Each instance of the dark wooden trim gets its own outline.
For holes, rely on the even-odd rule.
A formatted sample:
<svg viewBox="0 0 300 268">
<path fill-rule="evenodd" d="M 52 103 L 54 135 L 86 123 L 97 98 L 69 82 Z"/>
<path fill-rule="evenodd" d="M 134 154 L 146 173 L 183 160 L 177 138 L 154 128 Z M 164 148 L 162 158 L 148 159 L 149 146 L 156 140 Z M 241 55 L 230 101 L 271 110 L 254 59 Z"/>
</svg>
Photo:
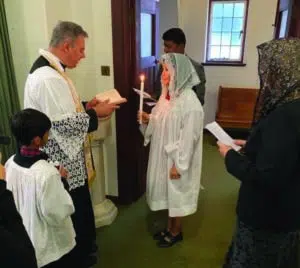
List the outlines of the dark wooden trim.
<svg viewBox="0 0 300 268">
<path fill-rule="evenodd" d="M 249 0 L 245 0 L 247 1 L 246 8 L 245 18 L 244 33 L 243 37 L 242 50 L 242 56 L 241 60 L 242 64 L 244 62 L 245 46 L 247 32 L 248 20 L 249 4 Z"/>
<path fill-rule="evenodd" d="M 215 61 L 217 62 L 203 62 L 202 65 L 205 66 L 221 66 L 225 67 L 223 66 L 232 67 L 245 67 L 246 65 L 245 63 L 237 62 L 221 62 Z"/>
<path fill-rule="evenodd" d="M 112 10 L 113 63 L 114 65 L 114 81 L 115 87 L 120 93 L 120 95 L 128 99 L 127 103 L 123 105 L 121 109 L 116 112 L 116 128 L 117 150 L 118 183 L 119 195 L 119 202 L 123 204 L 128 204 L 134 201 L 139 197 L 138 190 L 139 185 L 136 165 L 138 158 L 136 143 L 139 133 L 136 120 L 137 102 L 137 97 L 132 88 L 135 83 L 136 77 L 136 39 L 135 9 L 136 5 L 135 0 L 111 0 Z"/>
<path fill-rule="evenodd" d="M 244 60 L 245 46 L 247 31 L 248 18 L 249 6 L 249 0 L 243 0 L 246 1 L 245 21 L 243 32 L 242 49 L 241 56 L 241 60 L 237 62 L 242 65 L 240 66 L 244 66 L 243 64 Z M 212 62 L 208 60 L 209 48 L 210 37 L 211 21 L 211 15 L 212 3 L 221 0 L 209 0 L 208 25 L 207 35 L 206 52 L 206 63 Z M 223 61 L 223 63 L 227 63 L 232 64 L 232 62 L 230 61 Z M 222 0 L 225 1 L 231 1 L 229 2 L 236 1 L 234 0 Z M 240 65 L 236 64 L 234 65 L 238 66 Z M 217 65 L 221 65 L 223 64 L 219 64 Z"/>
<path fill-rule="evenodd" d="M 278 29 L 279 27 L 278 28 L 279 24 L 279 19 L 280 19 L 279 17 L 280 13 L 279 15 L 280 5 L 280 0 L 277 0 L 277 4 L 276 13 L 274 24 L 272 25 L 274 28 L 274 32 L 273 37 L 276 39 L 278 35 L 279 31 Z"/>
<path fill-rule="evenodd" d="M 208 17 L 209 15 L 208 20 L 207 29 L 206 46 L 206 52 L 205 61 L 208 61 L 209 48 L 210 40 L 211 24 L 211 14 L 212 4 L 212 0 L 210 0 L 209 2 Z"/>
</svg>

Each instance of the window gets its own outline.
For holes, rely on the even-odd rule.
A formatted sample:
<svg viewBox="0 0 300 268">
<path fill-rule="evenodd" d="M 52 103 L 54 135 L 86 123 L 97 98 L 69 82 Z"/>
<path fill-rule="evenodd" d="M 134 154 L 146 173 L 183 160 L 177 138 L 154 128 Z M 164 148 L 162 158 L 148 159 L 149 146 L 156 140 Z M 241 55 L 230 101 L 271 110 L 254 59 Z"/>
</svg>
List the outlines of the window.
<svg viewBox="0 0 300 268">
<path fill-rule="evenodd" d="M 207 44 L 206 61 L 207 63 L 224 64 L 243 64 L 243 59 L 244 47 L 246 28 L 246 24 L 248 8 L 248 0 L 234 0 L 230 1 L 210 0 L 209 16 Z"/>
<path fill-rule="evenodd" d="M 148 57 L 152 55 L 152 14 L 142 13 L 141 14 L 141 57 Z"/>
<path fill-rule="evenodd" d="M 285 10 L 280 13 L 280 23 L 279 38 L 282 38 L 286 37 L 287 28 L 288 18 L 288 10 Z"/>
</svg>

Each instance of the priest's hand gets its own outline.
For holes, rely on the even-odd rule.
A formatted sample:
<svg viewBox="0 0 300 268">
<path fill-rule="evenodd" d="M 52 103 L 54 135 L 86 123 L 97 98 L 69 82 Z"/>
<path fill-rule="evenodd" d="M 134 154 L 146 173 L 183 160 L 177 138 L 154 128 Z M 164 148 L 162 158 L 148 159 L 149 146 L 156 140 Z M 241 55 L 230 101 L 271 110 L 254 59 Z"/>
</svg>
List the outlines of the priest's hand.
<svg viewBox="0 0 300 268">
<path fill-rule="evenodd" d="M 111 103 L 109 103 L 109 100 L 103 101 L 105 102 L 98 101 L 98 104 L 92 108 L 95 110 L 98 117 L 106 117 L 111 115 L 115 110 L 119 108 L 119 106 Z"/>
<path fill-rule="evenodd" d="M 224 144 L 219 141 L 217 143 L 219 147 L 219 151 L 221 155 L 225 158 L 227 153 L 229 153 L 227 152 L 233 148 L 229 146 Z"/>
<path fill-rule="evenodd" d="M 139 111 L 137 115 L 137 119 L 138 123 L 140 121 L 140 117 L 142 117 L 142 123 L 144 124 L 148 124 L 150 119 L 150 115 L 148 113 L 144 112 L 140 113 Z"/>
<path fill-rule="evenodd" d="M 173 165 L 170 171 L 170 179 L 173 179 L 171 180 L 176 179 L 180 179 L 181 176 L 177 170 L 174 164 Z"/>
<path fill-rule="evenodd" d="M 96 105 L 100 103 L 100 102 L 95 96 L 92 100 L 87 103 L 86 104 L 86 108 L 85 106 L 86 110 L 88 110 L 94 108 Z"/>
<path fill-rule="evenodd" d="M 5 170 L 4 166 L 0 164 L 0 179 L 3 180 L 5 179 Z"/>
</svg>

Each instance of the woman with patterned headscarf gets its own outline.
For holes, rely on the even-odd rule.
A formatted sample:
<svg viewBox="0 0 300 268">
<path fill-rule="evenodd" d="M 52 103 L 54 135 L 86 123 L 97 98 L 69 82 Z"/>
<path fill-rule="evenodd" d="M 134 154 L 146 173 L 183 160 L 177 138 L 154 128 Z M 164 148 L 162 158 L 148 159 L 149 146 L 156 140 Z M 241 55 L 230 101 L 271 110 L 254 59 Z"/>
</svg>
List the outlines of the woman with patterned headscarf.
<svg viewBox="0 0 300 268">
<path fill-rule="evenodd" d="M 260 90 L 254 114 L 254 124 L 249 137 L 247 141 L 236 141 L 238 145 L 243 145 L 243 151 L 237 152 L 223 144 L 219 143 L 220 154 L 225 157 L 225 164 L 228 171 L 241 182 L 237 207 L 237 227 L 223 268 L 253 268 L 298 267 L 295 262 L 297 253 L 298 233 L 300 226 L 300 39 L 272 40 L 258 46 L 259 62 Z"/>
<path fill-rule="evenodd" d="M 151 143 L 147 174 L 147 201 L 151 210 L 155 211 L 168 209 L 169 214 L 168 227 L 154 235 L 154 239 L 158 240 L 157 245 L 160 247 L 169 247 L 182 240 L 182 229 L 181 218 L 196 212 L 200 185 L 202 153 L 203 109 L 192 88 L 199 83 L 199 78 L 191 62 L 185 55 L 172 53 L 167 53 L 162 58 L 163 72 L 161 78 L 163 91 L 157 104 L 150 115 L 143 112 L 142 116 L 144 125 L 142 125 L 146 146 L 150 141 Z"/>
</svg>

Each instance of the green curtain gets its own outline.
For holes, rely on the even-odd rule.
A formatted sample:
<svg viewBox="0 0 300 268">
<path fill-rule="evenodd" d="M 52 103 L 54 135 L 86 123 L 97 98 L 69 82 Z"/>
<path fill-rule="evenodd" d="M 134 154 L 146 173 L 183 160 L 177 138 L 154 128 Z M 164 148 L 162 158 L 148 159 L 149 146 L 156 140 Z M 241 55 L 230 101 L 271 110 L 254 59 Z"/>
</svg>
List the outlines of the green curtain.
<svg viewBox="0 0 300 268">
<path fill-rule="evenodd" d="M 6 15 L 5 10 L 4 0 L 0 0 L 0 135 L 4 135 L 8 136 L 12 138 L 11 144 L 7 146 L 0 145 L 0 150 L 3 156 L 2 163 L 15 152 L 16 146 L 10 130 L 10 119 L 13 114 L 20 110 L 20 105 L 18 96 L 17 87 L 13 63 L 8 31 Z"/>
</svg>

